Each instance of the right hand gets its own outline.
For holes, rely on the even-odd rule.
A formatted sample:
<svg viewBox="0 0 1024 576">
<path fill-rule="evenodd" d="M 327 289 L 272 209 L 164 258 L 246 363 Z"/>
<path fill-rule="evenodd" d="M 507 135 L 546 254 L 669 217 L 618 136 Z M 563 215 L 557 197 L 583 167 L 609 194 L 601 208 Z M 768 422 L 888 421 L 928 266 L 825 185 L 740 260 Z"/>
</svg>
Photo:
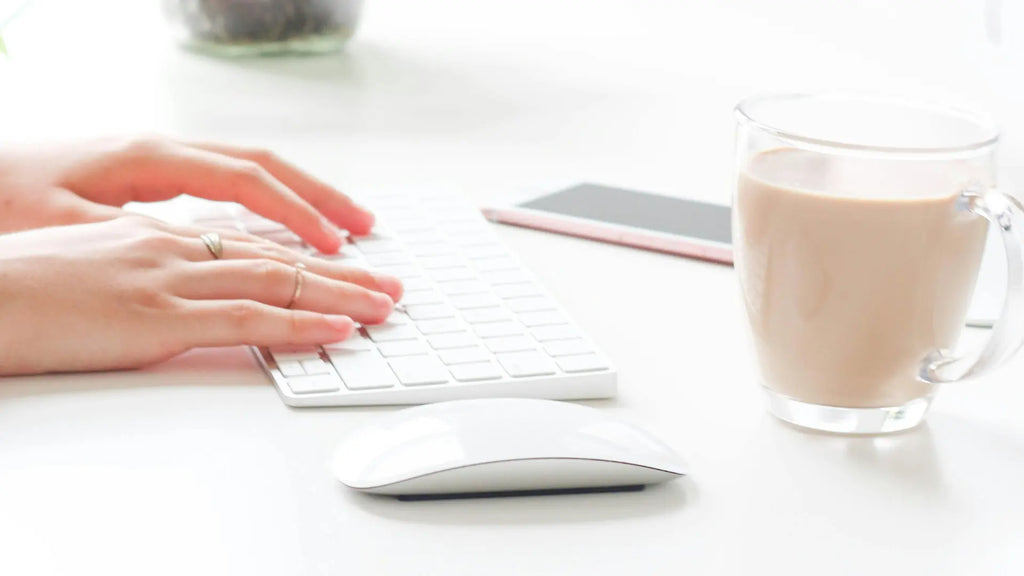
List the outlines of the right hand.
<svg viewBox="0 0 1024 576">
<path fill-rule="evenodd" d="M 103 222 L 50 228 L 0 235 L 0 375 L 135 368 L 161 361 L 195 347 L 246 345 L 275 346 L 321 344 L 343 340 L 355 331 L 355 322 L 370 324 L 384 321 L 403 292 L 397 278 L 302 255 L 257 237 L 237 232 L 222 232 L 223 258 L 216 261 L 199 237 L 205 230 L 170 225 L 138 215 Z M 296 289 L 296 261 L 305 264 L 302 293 L 291 309 L 286 308 Z"/>
</svg>

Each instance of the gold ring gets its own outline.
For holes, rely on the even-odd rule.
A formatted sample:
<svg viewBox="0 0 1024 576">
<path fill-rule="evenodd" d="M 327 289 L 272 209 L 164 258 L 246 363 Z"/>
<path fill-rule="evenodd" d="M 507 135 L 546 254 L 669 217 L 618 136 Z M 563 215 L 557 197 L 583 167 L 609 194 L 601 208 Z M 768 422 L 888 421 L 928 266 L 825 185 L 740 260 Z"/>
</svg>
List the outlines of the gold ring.
<svg viewBox="0 0 1024 576">
<path fill-rule="evenodd" d="M 214 259 L 220 259 L 223 254 L 223 246 L 221 236 L 215 232 L 209 232 L 201 235 L 200 238 L 212 255 Z"/>
<path fill-rule="evenodd" d="M 291 309 L 295 304 L 301 294 L 304 282 L 303 271 L 307 268 L 301 261 L 294 264 L 295 272 L 295 287 L 291 298 L 286 307 L 286 308 Z"/>
</svg>

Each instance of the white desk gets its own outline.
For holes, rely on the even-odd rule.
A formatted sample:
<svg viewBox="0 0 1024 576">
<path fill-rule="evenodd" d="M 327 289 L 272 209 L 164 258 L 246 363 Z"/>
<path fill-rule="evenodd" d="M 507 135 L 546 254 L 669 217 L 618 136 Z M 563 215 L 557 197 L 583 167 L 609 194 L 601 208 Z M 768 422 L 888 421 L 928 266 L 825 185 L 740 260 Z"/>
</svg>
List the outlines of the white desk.
<svg viewBox="0 0 1024 576">
<path fill-rule="evenodd" d="M 622 371 L 618 398 L 591 404 L 645 426 L 679 450 L 692 464 L 693 477 L 639 493 L 409 504 L 351 494 L 326 469 L 333 447 L 346 431 L 392 408 L 295 410 L 285 407 L 245 349 L 197 351 L 147 371 L 0 379 L 0 574 L 755 574 L 1020 574 L 1024 569 L 1024 365 L 1019 361 L 988 379 L 943 389 L 926 425 L 909 433 L 877 438 L 847 438 L 802 432 L 781 424 L 763 412 L 732 271 L 721 266 L 505 227 L 501 233 Z M 987 80 L 1008 65 L 984 42 L 983 7 L 967 2 L 852 3 L 841 11 L 833 4 L 793 0 L 704 3 L 574 0 L 369 0 L 365 25 L 346 54 L 332 58 L 227 62 L 183 53 L 168 45 L 153 3 L 134 0 L 40 0 L 5 32 L 12 58 L 0 61 L 0 140 L 146 131 L 265 144 L 353 190 L 453 185 L 484 202 L 533 184 L 579 178 L 727 201 L 730 186 L 732 102 L 754 89 L 868 87 L 1006 105 Z M 909 26 L 927 6 L 927 25 Z"/>
</svg>

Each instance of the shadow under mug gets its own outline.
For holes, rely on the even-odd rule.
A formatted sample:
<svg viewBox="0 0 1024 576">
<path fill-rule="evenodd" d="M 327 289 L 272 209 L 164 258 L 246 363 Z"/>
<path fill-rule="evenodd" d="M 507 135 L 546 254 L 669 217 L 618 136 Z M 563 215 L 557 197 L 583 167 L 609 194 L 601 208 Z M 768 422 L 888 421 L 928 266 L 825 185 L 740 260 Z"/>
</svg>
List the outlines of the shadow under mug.
<svg viewBox="0 0 1024 576">
<path fill-rule="evenodd" d="M 750 97 L 737 106 L 737 177 L 733 215 L 735 262 L 762 380 L 773 415 L 799 426 L 841 433 L 882 433 L 908 429 L 923 421 L 938 384 L 970 378 L 993 368 L 1018 351 L 1024 338 L 1024 271 L 1021 203 L 995 188 L 997 130 L 978 116 L 950 109 L 859 96 L 779 94 Z M 1008 284 L 1003 309 L 986 346 L 977 354 L 961 355 L 953 351 L 962 330 L 983 253 L 989 224 L 998 227 L 1006 248 Z"/>
</svg>

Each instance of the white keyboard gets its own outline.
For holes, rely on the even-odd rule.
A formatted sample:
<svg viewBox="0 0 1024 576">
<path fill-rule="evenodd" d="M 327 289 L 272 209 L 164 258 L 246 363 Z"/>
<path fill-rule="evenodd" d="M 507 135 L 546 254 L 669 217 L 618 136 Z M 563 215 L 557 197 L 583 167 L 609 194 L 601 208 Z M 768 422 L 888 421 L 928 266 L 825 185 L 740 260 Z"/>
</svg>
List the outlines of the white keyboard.
<svg viewBox="0 0 1024 576">
<path fill-rule="evenodd" d="M 378 197 L 366 202 L 379 218 L 373 235 L 354 239 L 337 255 L 324 257 L 389 273 L 404 281 L 405 294 L 386 324 L 362 327 L 346 341 L 317 347 L 253 350 L 288 406 L 414 404 L 475 397 L 522 397 L 574 399 L 611 397 L 616 393 L 616 372 L 537 281 L 499 241 L 491 224 L 459 198 L 446 195 Z M 286 228 L 232 205 L 218 205 L 213 213 L 208 208 L 188 219 L 201 226 L 238 228 L 307 252 L 313 251 Z"/>
</svg>

